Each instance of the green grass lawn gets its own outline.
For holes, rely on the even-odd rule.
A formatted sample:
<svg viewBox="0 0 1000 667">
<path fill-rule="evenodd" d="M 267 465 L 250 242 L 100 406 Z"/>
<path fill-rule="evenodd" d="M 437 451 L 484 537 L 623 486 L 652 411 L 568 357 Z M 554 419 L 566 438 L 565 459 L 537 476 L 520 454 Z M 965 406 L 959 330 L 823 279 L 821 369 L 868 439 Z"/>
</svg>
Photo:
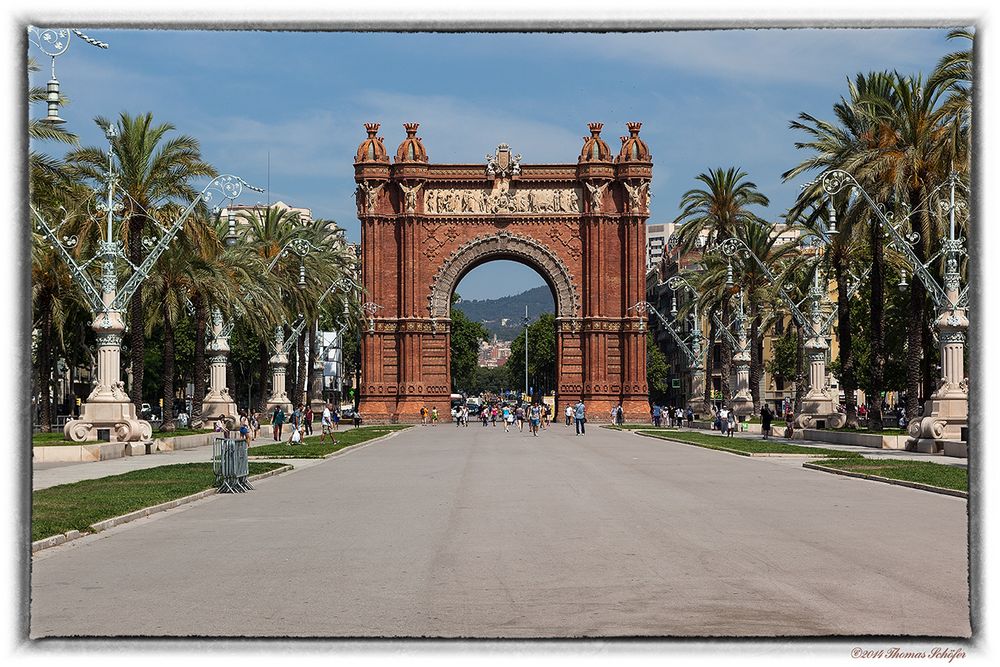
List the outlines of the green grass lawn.
<svg viewBox="0 0 1000 667">
<path fill-rule="evenodd" d="M 150 468 L 107 477 L 51 487 L 32 492 L 32 541 L 74 530 L 85 531 L 94 523 L 190 495 L 213 487 L 215 479 L 211 463 L 188 463 Z M 250 462 L 250 475 L 257 475 L 288 464 L 264 462 Z"/>
<path fill-rule="evenodd" d="M 758 453 L 789 454 L 809 454 L 817 457 L 856 458 L 861 456 L 855 453 L 812 447 L 806 447 L 773 440 L 732 438 L 689 431 L 676 431 L 666 434 L 661 430 L 637 431 L 640 433 L 663 439 L 682 442 L 718 450 L 728 450 L 747 455 Z"/>
<path fill-rule="evenodd" d="M 104 441 L 91 441 L 83 443 L 65 440 L 62 430 L 49 433 L 34 433 L 32 437 L 32 446 L 78 446 L 82 444 L 100 444 Z M 157 431 L 152 434 L 152 439 L 158 439 L 191 435 L 199 435 L 213 432 L 212 429 L 203 429 L 199 430 L 187 429 L 178 429 L 174 431 L 168 432 Z"/>
<path fill-rule="evenodd" d="M 409 428 L 409 425 L 373 425 L 356 428 L 345 428 L 334 432 L 337 445 L 332 445 L 328 436 L 325 442 L 320 443 L 321 435 L 315 435 L 305 438 L 302 443 L 294 446 L 288 445 L 287 436 L 283 437 L 283 442 L 275 443 L 267 437 L 260 437 L 249 450 L 249 456 L 265 456 L 275 458 L 321 458 L 326 455 L 352 445 L 358 444 L 387 434 L 391 432 Z"/>
<path fill-rule="evenodd" d="M 905 481 L 915 482 L 943 488 L 968 492 L 968 472 L 966 468 L 923 461 L 888 459 L 853 458 L 848 460 L 828 460 L 815 464 L 825 467 Z"/>
<path fill-rule="evenodd" d="M 666 426 L 666 421 L 665 419 L 660 427 L 653 426 L 651 423 L 627 423 L 620 425 L 603 425 L 607 428 L 618 430 L 628 430 L 649 429 L 658 430 L 656 429 L 672 430 L 676 430 L 675 427 L 670 427 Z"/>
</svg>

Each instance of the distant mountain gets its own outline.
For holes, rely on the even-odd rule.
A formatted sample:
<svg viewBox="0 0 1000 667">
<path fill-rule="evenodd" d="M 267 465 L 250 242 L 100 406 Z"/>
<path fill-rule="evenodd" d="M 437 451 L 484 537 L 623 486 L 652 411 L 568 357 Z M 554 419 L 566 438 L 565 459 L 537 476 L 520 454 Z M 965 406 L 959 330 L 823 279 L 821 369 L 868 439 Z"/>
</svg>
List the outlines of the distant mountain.
<svg viewBox="0 0 1000 667">
<path fill-rule="evenodd" d="M 555 309 L 552 294 L 548 286 L 543 285 L 515 295 L 485 300 L 461 300 L 453 306 L 459 309 L 471 320 L 483 323 L 492 335 L 496 335 L 499 340 L 512 341 L 523 329 L 523 320 L 526 304 L 529 317 L 533 322 L 542 312 L 554 313 Z"/>
</svg>

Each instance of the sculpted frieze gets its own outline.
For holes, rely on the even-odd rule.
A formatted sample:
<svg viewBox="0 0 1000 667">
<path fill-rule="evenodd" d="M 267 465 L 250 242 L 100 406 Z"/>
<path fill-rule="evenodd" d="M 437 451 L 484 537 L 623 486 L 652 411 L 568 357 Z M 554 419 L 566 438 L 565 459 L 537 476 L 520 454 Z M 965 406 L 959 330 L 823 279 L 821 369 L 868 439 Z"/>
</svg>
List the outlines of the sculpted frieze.
<svg viewBox="0 0 1000 667">
<path fill-rule="evenodd" d="M 564 188 L 546 189 L 542 188 L 494 189 L 439 189 L 431 188 L 425 191 L 424 210 L 425 214 L 450 215 L 486 215 L 528 213 L 580 213 L 581 192 L 576 188 Z"/>
</svg>

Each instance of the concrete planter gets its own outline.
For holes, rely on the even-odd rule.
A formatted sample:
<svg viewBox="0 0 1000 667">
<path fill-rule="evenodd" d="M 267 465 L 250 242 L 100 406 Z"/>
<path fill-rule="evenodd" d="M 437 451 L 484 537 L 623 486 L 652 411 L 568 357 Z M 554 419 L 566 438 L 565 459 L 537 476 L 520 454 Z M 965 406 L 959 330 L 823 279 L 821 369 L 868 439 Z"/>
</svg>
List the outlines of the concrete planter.
<svg viewBox="0 0 1000 667">
<path fill-rule="evenodd" d="M 879 449 L 905 449 L 907 435 L 886 435 L 870 434 L 855 432 L 835 431 L 819 429 L 805 429 L 800 431 L 796 429 L 796 436 L 807 440 L 825 442 L 843 445 L 861 446 Z"/>
<path fill-rule="evenodd" d="M 97 444 L 54 446 L 43 446 L 33 447 L 33 460 L 41 462 L 92 462 L 123 457 L 130 454 L 130 450 L 135 449 L 138 454 L 139 447 L 131 447 L 129 443 L 103 443 Z M 141 452 L 145 455 L 146 443 L 130 443 L 134 445 L 141 445 Z"/>
</svg>

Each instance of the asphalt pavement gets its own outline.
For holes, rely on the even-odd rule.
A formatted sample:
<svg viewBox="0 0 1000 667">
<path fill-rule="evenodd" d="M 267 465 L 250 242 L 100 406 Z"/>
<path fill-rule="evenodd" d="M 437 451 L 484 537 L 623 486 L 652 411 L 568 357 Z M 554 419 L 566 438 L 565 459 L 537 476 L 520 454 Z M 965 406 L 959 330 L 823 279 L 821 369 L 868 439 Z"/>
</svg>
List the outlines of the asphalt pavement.
<svg viewBox="0 0 1000 667">
<path fill-rule="evenodd" d="M 968 637 L 967 502 L 960 498 L 803 469 L 800 459 L 750 458 L 593 427 L 578 438 L 570 427 L 555 424 L 538 436 L 477 425 L 459 428 L 447 424 L 414 428 L 333 459 L 258 482 L 253 493 L 216 496 L 43 551 L 32 559 L 30 636 L 527 637 L 929 635 L 939 637 Z"/>
</svg>

